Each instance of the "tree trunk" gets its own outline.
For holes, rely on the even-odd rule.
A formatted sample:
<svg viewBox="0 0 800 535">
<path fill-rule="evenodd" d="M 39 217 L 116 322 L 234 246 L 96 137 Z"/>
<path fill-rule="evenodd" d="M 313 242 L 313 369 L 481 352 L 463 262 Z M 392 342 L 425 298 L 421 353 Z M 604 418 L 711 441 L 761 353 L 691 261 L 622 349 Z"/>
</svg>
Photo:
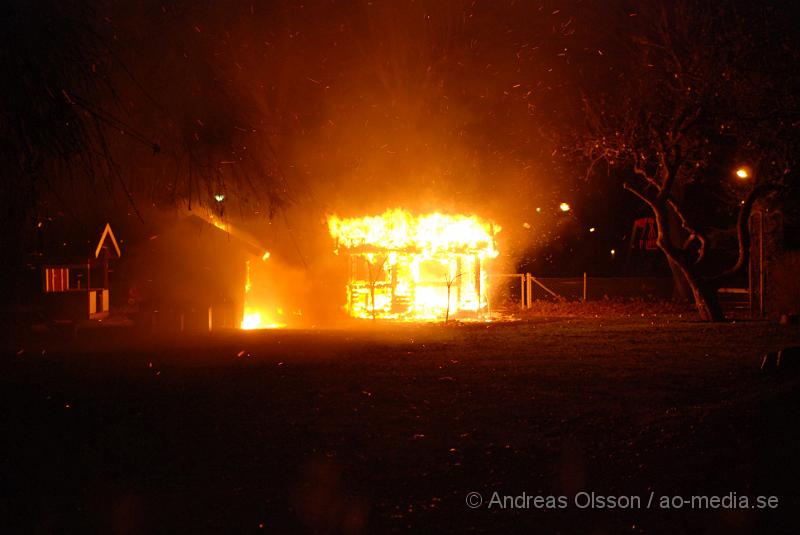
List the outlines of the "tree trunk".
<svg viewBox="0 0 800 535">
<path fill-rule="evenodd" d="M 717 286 L 711 281 L 704 280 L 694 269 L 689 259 L 685 258 L 683 251 L 673 246 L 672 237 L 663 205 L 652 203 L 651 207 L 653 210 L 659 235 L 657 241 L 658 247 L 665 255 L 672 269 L 676 269 L 681 273 L 693 296 L 695 305 L 700 316 L 704 321 L 717 322 L 725 321 L 724 313 L 718 299 Z"/>
<path fill-rule="evenodd" d="M 682 304 L 688 304 L 692 297 L 692 291 L 679 265 L 675 262 L 668 258 L 668 262 L 673 278 L 673 301 Z"/>
<path fill-rule="evenodd" d="M 691 302 L 693 292 L 684 275 L 682 270 L 679 265 L 668 256 L 667 257 L 668 262 L 673 278 L 673 300 L 678 303 L 687 304 Z M 670 212 L 667 214 L 669 230 L 669 239 L 670 243 L 673 248 L 680 248 L 683 242 L 682 239 L 686 236 L 682 236 L 683 230 L 679 218 L 674 213 Z M 676 191 L 672 196 L 682 201 L 682 194 Z"/>
<path fill-rule="evenodd" d="M 717 322 L 725 321 L 725 316 L 719 301 L 716 284 L 703 280 L 693 272 L 694 271 L 682 262 L 675 260 L 671 260 L 681 272 L 692 293 L 695 305 L 700 316 L 704 321 Z"/>
</svg>

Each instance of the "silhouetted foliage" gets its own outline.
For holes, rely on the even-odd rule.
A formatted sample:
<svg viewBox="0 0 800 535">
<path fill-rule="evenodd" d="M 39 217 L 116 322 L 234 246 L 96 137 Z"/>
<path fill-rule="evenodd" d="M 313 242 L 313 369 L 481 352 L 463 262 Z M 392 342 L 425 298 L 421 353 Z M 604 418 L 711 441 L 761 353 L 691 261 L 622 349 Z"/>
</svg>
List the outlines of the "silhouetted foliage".
<svg viewBox="0 0 800 535">
<path fill-rule="evenodd" d="M 255 212 L 271 215 L 291 199 L 271 145 L 275 138 L 256 102 L 234 89 L 234 81 L 222 63 L 232 59 L 229 53 L 222 59 L 218 49 L 225 46 L 223 25 L 210 10 L 186 17 L 194 2 L 171 4 L 170 11 L 157 2 L 136 3 L 11 0 L 0 19 L 0 64 L 4 77 L 0 89 L 0 151 L 3 236 L 2 265 L 9 266 L 24 263 L 35 211 L 45 205 L 67 211 L 72 199 L 60 197 L 66 191 L 78 191 L 85 196 L 123 194 L 134 209 L 154 201 L 158 206 L 205 204 L 220 213 L 232 202 L 244 215 Z M 227 196 L 225 204 L 214 201 L 219 193 Z M 197 19 L 209 25 L 201 32 Z"/>
<path fill-rule="evenodd" d="M 583 137 L 584 152 L 590 159 L 590 173 L 603 161 L 609 172 L 652 210 L 659 230 L 658 245 L 675 271 L 687 280 L 702 318 L 716 321 L 724 318 L 717 296 L 717 288 L 746 265 L 749 248 L 748 221 L 753 206 L 759 198 L 777 190 L 796 166 L 796 138 L 793 132 L 799 120 L 795 89 L 800 86 L 792 66 L 798 51 L 790 28 L 779 28 L 781 12 L 769 6 L 756 5 L 740 10 L 703 2 L 688 1 L 642 4 L 622 39 L 618 83 L 587 90 L 584 99 L 588 129 Z M 734 228 L 739 240 L 735 259 L 713 258 L 707 253 L 724 251 L 711 236 L 727 225 Z M 737 164 L 748 163 L 751 177 L 745 183 L 732 175 Z"/>
</svg>

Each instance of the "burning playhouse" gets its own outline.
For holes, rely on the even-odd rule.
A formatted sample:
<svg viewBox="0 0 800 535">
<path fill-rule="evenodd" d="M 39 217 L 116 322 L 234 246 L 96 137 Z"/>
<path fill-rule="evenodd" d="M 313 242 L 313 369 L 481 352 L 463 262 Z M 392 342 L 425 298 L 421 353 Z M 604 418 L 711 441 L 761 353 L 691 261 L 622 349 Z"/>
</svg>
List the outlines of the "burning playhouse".
<svg viewBox="0 0 800 535">
<path fill-rule="evenodd" d="M 417 320 L 480 316 L 488 308 L 486 261 L 498 255 L 494 238 L 500 227 L 473 216 L 434 214 L 415 216 L 403 210 L 389 210 L 381 215 L 361 218 L 341 218 L 334 216 L 328 219 L 329 231 L 337 243 L 335 253 L 348 256 L 347 312 L 354 317 Z"/>
</svg>

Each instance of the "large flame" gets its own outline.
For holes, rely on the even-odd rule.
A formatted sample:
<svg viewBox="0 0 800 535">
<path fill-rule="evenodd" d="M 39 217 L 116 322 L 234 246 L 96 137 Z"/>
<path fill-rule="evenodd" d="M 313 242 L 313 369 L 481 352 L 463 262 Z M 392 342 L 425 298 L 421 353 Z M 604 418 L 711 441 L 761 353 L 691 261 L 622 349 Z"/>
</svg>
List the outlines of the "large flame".
<svg viewBox="0 0 800 535">
<path fill-rule="evenodd" d="M 287 325 L 275 319 L 283 315 L 283 311 L 280 307 L 272 310 L 267 306 L 258 306 L 252 292 L 253 286 L 252 282 L 250 261 L 246 260 L 246 273 L 245 292 L 243 316 L 240 326 L 244 330 L 267 329 L 283 328 Z M 261 259 L 265 261 L 270 257 L 269 252 L 265 252 Z"/>
<path fill-rule="evenodd" d="M 454 316 L 477 315 L 487 309 L 485 260 L 498 256 L 493 237 L 501 228 L 476 216 L 450 215 L 438 213 L 416 216 L 404 210 L 388 210 L 383 215 L 357 218 L 328 217 L 330 235 L 337 240 L 337 255 L 341 250 L 349 255 L 350 271 L 347 292 L 347 310 L 353 316 L 363 318 L 385 318 L 411 320 L 447 319 Z"/>
</svg>

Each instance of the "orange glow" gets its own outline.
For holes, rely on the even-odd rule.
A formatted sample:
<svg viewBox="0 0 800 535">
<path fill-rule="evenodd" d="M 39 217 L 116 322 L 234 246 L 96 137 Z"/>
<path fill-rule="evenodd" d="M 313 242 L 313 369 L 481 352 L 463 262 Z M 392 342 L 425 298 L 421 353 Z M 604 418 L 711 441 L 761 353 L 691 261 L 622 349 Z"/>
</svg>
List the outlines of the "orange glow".
<svg viewBox="0 0 800 535">
<path fill-rule="evenodd" d="M 279 321 L 283 315 L 282 309 L 278 308 L 272 311 L 265 307 L 256 306 L 251 292 L 253 287 L 251 277 L 250 260 L 246 261 L 246 274 L 243 316 L 240 326 L 242 330 L 271 329 L 286 327 L 285 323 Z M 264 253 L 263 260 L 269 259 L 269 252 Z"/>
<path fill-rule="evenodd" d="M 745 179 L 749 178 L 750 174 L 746 168 L 739 168 L 736 172 L 736 176 L 741 179 Z"/>
<path fill-rule="evenodd" d="M 484 263 L 498 255 L 493 237 L 501 228 L 474 216 L 449 215 L 438 213 L 416 216 L 400 209 L 390 210 L 378 216 L 345 219 L 334 216 L 328 218 L 330 235 L 337 241 L 336 253 L 344 252 L 349 255 L 350 274 L 347 289 L 347 310 L 353 317 L 416 320 L 444 319 L 454 316 L 476 316 L 487 309 L 486 291 L 487 279 Z"/>
<path fill-rule="evenodd" d="M 570 211 L 571 208 L 569 204 L 565 202 L 562 202 L 559 206 L 559 208 L 561 211 L 566 212 Z"/>
<path fill-rule="evenodd" d="M 217 217 L 212 214 L 207 215 L 207 220 L 215 227 L 225 232 L 230 232 L 230 225 L 227 223 L 222 221 Z"/>
</svg>

